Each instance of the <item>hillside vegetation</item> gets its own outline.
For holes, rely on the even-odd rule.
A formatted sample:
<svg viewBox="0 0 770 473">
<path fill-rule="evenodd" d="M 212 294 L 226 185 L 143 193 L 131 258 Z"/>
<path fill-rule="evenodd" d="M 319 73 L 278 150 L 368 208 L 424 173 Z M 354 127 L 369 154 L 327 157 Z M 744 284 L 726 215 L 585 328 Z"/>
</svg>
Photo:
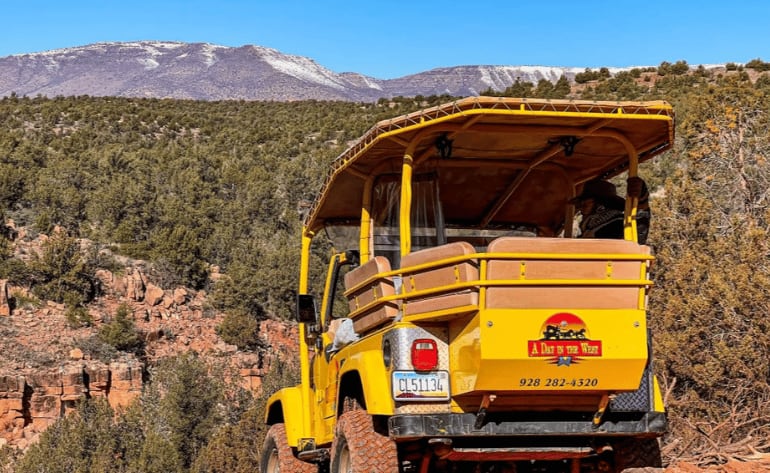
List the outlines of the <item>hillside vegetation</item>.
<svg viewBox="0 0 770 473">
<path fill-rule="evenodd" d="M 235 338 L 256 319 L 289 317 L 295 288 L 301 211 L 319 187 L 332 160 L 376 121 L 449 100 L 445 97 L 398 98 L 371 104 L 332 102 L 206 102 L 77 97 L 52 99 L 11 97 L 0 100 L 0 212 L 3 218 L 46 234 L 59 225 L 73 237 L 85 237 L 116 253 L 147 260 L 157 281 L 209 290 L 213 304 L 233 315 L 221 329 Z M 682 62 L 612 75 L 587 70 L 577 83 L 514 83 L 503 95 L 608 100 L 669 100 L 677 112 L 675 149 L 640 170 L 652 189 L 653 224 L 649 241 L 656 255 L 650 305 L 657 367 L 670 411 L 671 432 L 663 444 L 666 458 L 716 463 L 770 447 L 770 323 L 767 316 L 770 294 L 770 77 L 758 59 L 751 68 L 734 66 L 720 72 L 688 69 Z M 170 398 L 116 421 L 107 407 L 86 403 L 76 416 L 48 430 L 18 466 L 17 471 L 253 471 L 260 427 L 260 411 L 246 400 L 229 410 L 209 409 L 227 402 L 232 392 L 217 384 L 217 389 L 186 392 L 193 400 Z M 114 263 L 95 257 L 77 258 L 65 240 L 59 251 L 50 250 L 50 260 L 19 261 L 4 242 L 0 247 L 0 277 L 37 295 L 75 308 L 85 306 L 96 293 L 92 270 Z M 183 358 L 162 367 L 151 389 L 179 397 L 177 382 L 204 377 L 195 359 Z M 82 461 L 72 468 L 47 464 L 45 459 L 74 457 Z M 213 264 L 226 275 L 215 284 L 208 277 Z M 187 403 L 203 416 L 194 420 L 182 414 Z M 245 349 L 259 349 L 253 340 L 232 341 Z M 0 470 L 12 455 L 0 449 Z M 317 257 L 324 257 L 329 248 L 317 244 Z"/>
</svg>

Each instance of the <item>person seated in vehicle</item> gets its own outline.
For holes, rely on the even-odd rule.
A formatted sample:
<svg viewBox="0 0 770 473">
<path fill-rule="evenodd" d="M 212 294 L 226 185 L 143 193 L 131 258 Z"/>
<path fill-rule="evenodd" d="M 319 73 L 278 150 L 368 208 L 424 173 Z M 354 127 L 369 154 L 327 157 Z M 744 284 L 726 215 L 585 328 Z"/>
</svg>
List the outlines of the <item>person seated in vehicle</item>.
<svg viewBox="0 0 770 473">
<path fill-rule="evenodd" d="M 608 181 L 597 179 L 586 182 L 580 195 L 572 199 L 577 211 L 581 214 L 580 233 L 580 238 L 613 238 L 622 239 L 624 235 L 624 216 L 625 200 L 617 194 L 615 185 Z M 627 180 L 628 196 L 638 196 L 637 213 L 637 229 L 639 244 L 646 244 L 650 223 L 649 194 L 645 181 L 638 177 L 632 177 Z"/>
</svg>

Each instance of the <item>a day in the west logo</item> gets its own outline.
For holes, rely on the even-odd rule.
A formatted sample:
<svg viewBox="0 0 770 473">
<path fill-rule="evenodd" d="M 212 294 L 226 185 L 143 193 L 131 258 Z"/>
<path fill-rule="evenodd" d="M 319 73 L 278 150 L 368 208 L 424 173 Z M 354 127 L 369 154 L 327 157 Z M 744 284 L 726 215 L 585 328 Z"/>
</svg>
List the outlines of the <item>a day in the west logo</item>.
<svg viewBox="0 0 770 473">
<path fill-rule="evenodd" d="M 598 340 L 591 340 L 589 334 L 587 326 L 577 315 L 571 313 L 563 312 L 552 315 L 542 324 L 541 329 L 542 338 L 528 341 L 528 357 L 544 357 L 549 362 L 558 366 L 569 366 L 580 362 L 582 358 L 602 356 L 602 343 Z"/>
</svg>

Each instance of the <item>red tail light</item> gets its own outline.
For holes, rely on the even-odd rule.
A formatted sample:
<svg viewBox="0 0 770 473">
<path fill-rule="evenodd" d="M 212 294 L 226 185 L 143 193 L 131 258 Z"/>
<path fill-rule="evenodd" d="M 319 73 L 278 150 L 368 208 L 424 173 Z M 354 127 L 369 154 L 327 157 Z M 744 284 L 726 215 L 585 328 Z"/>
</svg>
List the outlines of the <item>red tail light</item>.
<svg viewBox="0 0 770 473">
<path fill-rule="evenodd" d="M 414 369 L 418 371 L 428 371 L 436 369 L 438 365 L 438 351 L 436 341 L 431 339 L 417 339 L 412 343 L 411 354 L 411 359 Z"/>
</svg>

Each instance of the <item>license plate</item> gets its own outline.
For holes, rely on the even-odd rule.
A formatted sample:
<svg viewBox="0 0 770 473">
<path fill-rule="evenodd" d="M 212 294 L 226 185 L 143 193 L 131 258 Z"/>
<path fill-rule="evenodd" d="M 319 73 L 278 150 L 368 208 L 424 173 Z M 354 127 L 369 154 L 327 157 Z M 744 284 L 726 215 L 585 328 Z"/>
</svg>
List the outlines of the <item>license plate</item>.
<svg viewBox="0 0 770 473">
<path fill-rule="evenodd" d="M 426 401 L 449 400 L 449 385 L 448 372 L 444 371 L 423 372 L 405 371 L 394 371 L 392 377 L 392 384 L 393 398 L 398 401 Z"/>
</svg>

